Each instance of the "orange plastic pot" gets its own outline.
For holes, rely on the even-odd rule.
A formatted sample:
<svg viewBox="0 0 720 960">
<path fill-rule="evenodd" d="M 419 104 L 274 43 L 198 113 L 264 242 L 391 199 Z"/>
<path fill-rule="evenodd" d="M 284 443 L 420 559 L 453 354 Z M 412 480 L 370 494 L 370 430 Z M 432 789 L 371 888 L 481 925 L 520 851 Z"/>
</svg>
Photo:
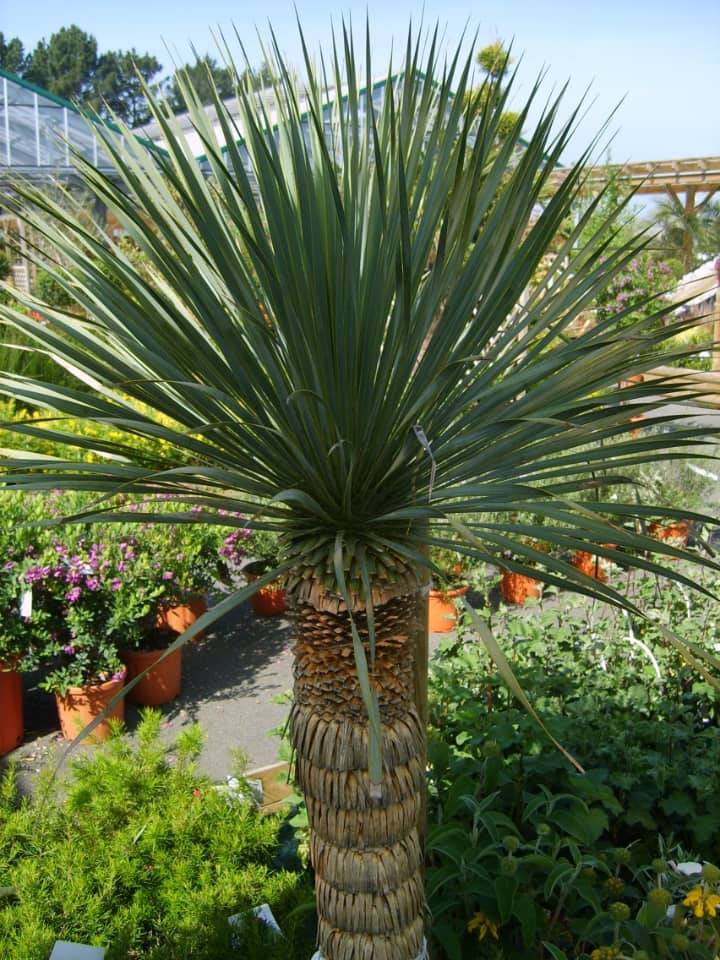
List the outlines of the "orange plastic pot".
<svg viewBox="0 0 720 960">
<path fill-rule="evenodd" d="M 153 668 L 127 693 L 127 700 L 145 706 L 157 706 L 170 702 L 179 696 L 181 688 L 182 660 L 182 648 L 178 648 L 159 663 L 157 662 L 165 650 L 122 650 L 120 656 L 127 669 L 126 682 L 131 681 L 149 667 Z"/>
<path fill-rule="evenodd" d="M 270 616 L 284 614 L 287 610 L 287 600 L 285 590 L 279 586 L 268 585 L 268 586 L 261 588 L 251 597 L 251 604 L 253 609 L 256 614 L 264 616 Z"/>
<path fill-rule="evenodd" d="M 620 389 L 628 388 L 636 385 L 640 383 L 644 382 L 644 374 L 633 374 L 623 380 L 619 381 L 618 385 Z"/>
<path fill-rule="evenodd" d="M 522 604 L 529 599 L 539 599 L 541 595 L 541 582 L 528 576 L 508 570 L 503 570 L 501 585 L 502 596 L 506 602 Z"/>
<path fill-rule="evenodd" d="M 645 420 L 645 414 L 638 414 L 631 417 L 629 422 L 639 422 Z M 638 427 L 634 427 L 631 432 L 631 436 L 636 439 L 641 435 L 641 429 Z"/>
<path fill-rule="evenodd" d="M 65 739 L 72 740 L 97 717 L 105 711 L 112 699 L 124 686 L 125 672 L 120 677 L 101 683 L 69 688 L 63 697 L 58 691 L 55 696 L 62 734 Z M 124 721 L 125 704 L 122 698 L 96 727 L 89 736 L 83 739 L 82 744 L 105 740 L 111 735 L 110 718 Z"/>
<path fill-rule="evenodd" d="M 602 582 L 607 581 L 607 575 L 603 566 L 603 561 L 598 555 L 585 551 L 577 550 L 572 560 L 573 566 L 588 576 L 595 578 Z"/>
<path fill-rule="evenodd" d="M 445 633 L 454 630 L 457 624 L 458 614 L 453 599 L 465 594 L 469 590 L 468 585 L 461 587 L 444 591 L 430 590 L 428 601 L 428 629 L 430 633 Z"/>
<path fill-rule="evenodd" d="M 23 739 L 23 695 L 21 675 L 13 669 L 11 664 L 0 663 L 0 755 L 4 755 L 21 744 Z"/>
<path fill-rule="evenodd" d="M 683 545 L 687 544 L 688 539 L 689 527 L 688 521 L 681 520 L 664 524 L 660 523 L 651 523 L 648 529 L 650 534 L 656 538 L 662 540 L 673 540 Z"/>
<path fill-rule="evenodd" d="M 199 617 L 207 611 L 208 605 L 206 596 L 199 594 L 189 599 L 187 603 L 161 608 L 156 619 L 156 626 L 161 629 L 171 630 L 178 634 L 182 633 L 196 622 Z M 201 639 L 205 634 L 204 630 L 193 636 L 193 640 Z"/>
</svg>

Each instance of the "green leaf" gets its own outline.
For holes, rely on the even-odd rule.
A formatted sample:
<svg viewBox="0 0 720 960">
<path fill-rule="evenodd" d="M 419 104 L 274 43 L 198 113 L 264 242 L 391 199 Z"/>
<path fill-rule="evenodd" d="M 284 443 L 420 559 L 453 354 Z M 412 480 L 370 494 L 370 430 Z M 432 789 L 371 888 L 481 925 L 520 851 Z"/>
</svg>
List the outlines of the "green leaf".
<svg viewBox="0 0 720 960">
<path fill-rule="evenodd" d="M 513 912 L 515 900 L 515 895 L 518 889 L 518 881 L 516 877 L 498 876 L 495 882 L 495 889 L 500 918 L 503 924 L 508 922 Z"/>
<path fill-rule="evenodd" d="M 534 944 L 537 927 L 537 908 L 533 899 L 528 894 L 521 894 L 515 897 L 513 905 L 513 915 L 520 921 L 524 945 L 529 948 Z"/>
<path fill-rule="evenodd" d="M 599 808 L 586 808 L 578 806 L 568 809 L 558 808 L 548 817 L 564 831 L 584 844 L 593 845 L 609 827 L 607 814 Z"/>
<path fill-rule="evenodd" d="M 675 790 L 661 800 L 659 805 L 666 814 L 675 814 L 684 818 L 690 817 L 696 815 L 696 806 L 694 800 L 685 793 Z"/>
<path fill-rule="evenodd" d="M 543 946 L 554 960 L 567 960 L 566 954 L 558 947 L 546 941 L 542 941 Z"/>
</svg>

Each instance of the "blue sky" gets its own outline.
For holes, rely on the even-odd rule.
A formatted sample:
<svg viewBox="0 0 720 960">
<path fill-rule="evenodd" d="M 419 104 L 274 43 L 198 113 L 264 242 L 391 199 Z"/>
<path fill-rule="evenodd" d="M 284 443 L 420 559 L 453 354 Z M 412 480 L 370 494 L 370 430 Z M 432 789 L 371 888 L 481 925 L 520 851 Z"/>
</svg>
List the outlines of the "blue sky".
<svg viewBox="0 0 720 960">
<path fill-rule="evenodd" d="M 683 5 L 676 0 L 543 0 L 493 0 L 470 5 L 453 0 L 416 2 L 370 0 L 341 6 L 336 3 L 296 1 L 308 42 L 315 50 L 329 41 L 331 23 L 350 13 L 357 29 L 363 29 L 366 9 L 370 16 L 376 77 L 384 74 L 394 37 L 396 50 L 401 50 L 410 19 L 443 26 L 450 45 L 458 41 L 466 25 L 477 28 L 480 46 L 499 38 L 514 41 L 514 48 L 522 58 L 517 100 L 527 93 L 540 70 L 547 69 L 546 88 L 550 92 L 569 80 L 568 110 L 589 86 L 591 90 L 587 114 L 575 140 L 577 155 L 614 109 L 612 155 L 613 161 L 667 159 L 720 154 L 720 123 L 717 99 L 720 88 L 720 4 L 715 0 L 697 0 Z M 201 52 L 215 53 L 212 31 L 219 27 L 231 37 L 234 26 L 246 42 L 253 62 L 260 59 L 256 28 L 266 37 L 268 20 L 274 27 L 284 54 L 299 67 L 300 57 L 293 4 L 284 0 L 204 0 L 130 0 L 88 6 L 86 0 L 28 0 L 5 0 L 0 17 L 0 27 L 6 38 L 19 35 L 28 50 L 60 28 L 74 23 L 97 38 L 100 50 L 133 48 L 154 54 L 169 72 L 172 60 L 168 47 L 183 61 L 191 58 L 191 42 Z"/>
</svg>

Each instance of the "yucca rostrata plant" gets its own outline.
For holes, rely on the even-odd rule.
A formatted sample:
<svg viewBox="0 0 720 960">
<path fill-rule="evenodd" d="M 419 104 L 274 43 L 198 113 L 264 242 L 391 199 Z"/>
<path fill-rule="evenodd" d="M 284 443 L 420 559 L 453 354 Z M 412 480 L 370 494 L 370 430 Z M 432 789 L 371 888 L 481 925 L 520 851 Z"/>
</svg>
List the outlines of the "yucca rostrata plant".
<svg viewBox="0 0 720 960">
<path fill-rule="evenodd" d="M 547 200 L 547 178 L 566 149 L 574 118 L 559 123 L 560 100 L 548 103 L 522 142 L 537 89 L 504 139 L 497 129 L 511 87 L 490 86 L 469 98 L 473 58 L 457 53 L 440 66 L 435 37 L 408 41 L 405 63 L 372 98 L 369 39 L 365 80 L 358 80 L 351 36 L 345 34 L 319 77 L 306 55 L 307 81 L 301 93 L 278 54 L 273 91 L 258 95 L 238 86 L 239 119 L 215 102 L 224 148 L 189 84 L 180 78 L 193 126 L 205 146 L 205 164 L 196 163 L 175 120 L 151 100 L 166 148 L 160 153 L 108 131 L 104 135 L 116 169 L 109 178 L 78 157 L 77 171 L 90 195 L 113 212 L 135 249 L 132 255 L 38 190 L 21 186 L 7 202 L 57 256 L 50 268 L 82 309 L 83 317 L 27 299 L 44 324 L 6 307 L 2 313 L 81 380 L 77 390 L 3 375 L 0 390 L 25 404 L 47 408 L 55 424 L 15 423 L 21 437 L 45 428 L 74 448 L 75 460 L 45 459 L 16 451 L 4 461 L 8 481 L 20 488 L 77 488 L 130 496 L 170 494 L 189 523 L 197 504 L 247 515 L 282 534 L 283 562 L 252 587 L 285 573 L 297 634 L 292 736 L 310 817 L 322 955 L 329 960 L 412 960 L 423 953 L 422 819 L 424 779 L 422 608 L 431 546 L 453 545 L 470 558 L 494 558 L 513 549 L 507 565 L 521 571 L 539 560 L 534 576 L 621 603 L 610 587 L 531 545 L 540 538 L 570 552 L 589 543 L 600 556 L 633 547 L 675 557 L 677 550 L 636 534 L 632 521 L 643 508 L 603 496 L 627 466 L 683 453 L 698 435 L 680 423 L 672 436 L 648 431 L 633 439 L 625 400 L 634 396 L 641 411 L 652 405 L 647 386 L 615 391 L 620 377 L 652 367 L 671 329 L 607 320 L 573 338 L 570 324 L 636 253 L 640 242 L 614 245 L 612 220 L 581 244 L 590 210 L 559 243 L 584 177 L 581 164 Z M 83 440 L 62 429 L 64 416 L 109 422 L 127 434 L 127 444 Z M 135 435 L 163 438 L 170 452 L 155 459 L 132 450 Z M 248 587 L 199 620 L 198 630 L 248 594 Z M 81 461 L 88 449 L 108 455 L 101 463 Z M 643 553 L 634 562 L 659 570 Z"/>
</svg>

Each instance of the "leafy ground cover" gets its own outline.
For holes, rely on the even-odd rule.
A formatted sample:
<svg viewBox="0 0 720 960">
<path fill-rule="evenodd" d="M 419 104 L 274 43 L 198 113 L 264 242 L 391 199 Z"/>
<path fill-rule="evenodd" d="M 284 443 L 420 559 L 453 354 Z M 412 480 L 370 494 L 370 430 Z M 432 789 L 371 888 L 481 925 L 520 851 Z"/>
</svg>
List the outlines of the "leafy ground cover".
<svg viewBox="0 0 720 960">
<path fill-rule="evenodd" d="M 661 626 L 717 655 L 717 601 L 639 576 L 631 584 L 631 590 L 651 619 L 635 621 L 595 604 L 567 607 L 560 599 L 532 610 L 485 612 L 548 729 L 583 767 L 582 773 L 552 747 L 534 722 L 513 701 L 481 646 L 469 635 L 449 640 L 437 652 L 432 669 L 429 818 L 427 888 L 435 955 L 439 958 L 492 957 L 525 958 L 716 957 L 720 940 L 718 851 L 720 847 L 720 732 L 717 724 L 719 696 L 663 637 Z M 695 861 L 694 873 L 672 867 Z"/>
</svg>

